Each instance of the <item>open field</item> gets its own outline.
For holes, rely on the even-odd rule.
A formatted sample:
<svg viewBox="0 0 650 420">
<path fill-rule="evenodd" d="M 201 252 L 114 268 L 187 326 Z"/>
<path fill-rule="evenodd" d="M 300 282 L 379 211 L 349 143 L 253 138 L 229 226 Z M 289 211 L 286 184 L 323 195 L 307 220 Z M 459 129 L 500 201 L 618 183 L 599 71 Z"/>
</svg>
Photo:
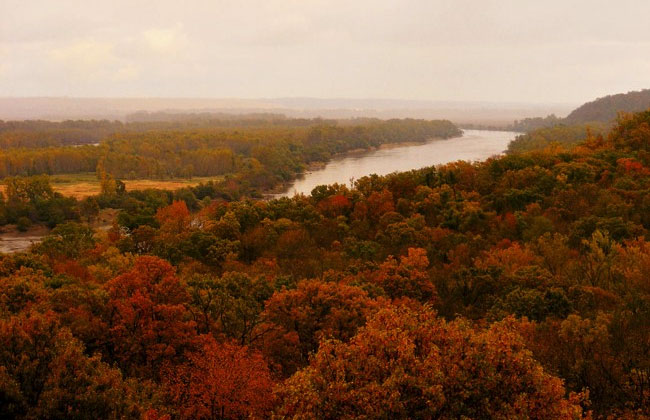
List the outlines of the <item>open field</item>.
<svg viewBox="0 0 650 420">
<path fill-rule="evenodd" d="M 54 190 L 66 196 L 71 196 L 80 199 L 100 193 L 100 185 L 95 173 L 84 173 L 80 174 L 74 174 L 56 175 L 50 176 L 50 182 Z M 185 187 L 198 185 L 199 183 L 213 180 L 217 181 L 223 179 L 222 177 L 194 177 L 191 179 L 181 179 L 159 180 L 146 179 L 124 180 L 127 190 L 140 190 L 152 188 L 174 190 Z M 5 186 L 0 184 L 0 191 L 4 193 Z"/>
</svg>

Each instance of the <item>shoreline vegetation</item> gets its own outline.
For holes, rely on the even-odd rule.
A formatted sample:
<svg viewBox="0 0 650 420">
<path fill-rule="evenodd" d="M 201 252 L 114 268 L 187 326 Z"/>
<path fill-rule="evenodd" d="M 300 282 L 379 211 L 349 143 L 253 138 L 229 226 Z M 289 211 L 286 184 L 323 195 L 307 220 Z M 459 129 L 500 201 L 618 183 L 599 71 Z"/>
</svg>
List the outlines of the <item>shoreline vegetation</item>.
<svg viewBox="0 0 650 420">
<path fill-rule="evenodd" d="M 83 199 L 91 196 L 95 196 L 101 194 L 101 181 L 95 173 L 81 173 L 79 174 L 65 174 L 49 176 L 49 181 L 54 192 L 59 193 L 66 197 L 71 197 L 77 199 Z M 211 181 L 216 182 L 223 181 L 223 176 L 216 177 L 195 177 L 187 179 L 183 178 L 179 178 L 163 180 L 149 179 L 122 180 L 127 190 L 131 191 L 151 189 L 158 189 L 174 191 L 182 188 L 195 186 L 199 184 Z M 5 194 L 6 190 L 6 185 L 0 184 L 0 193 Z"/>
<path fill-rule="evenodd" d="M 273 162 L 275 170 L 290 170 L 292 165 L 307 164 L 312 161 L 326 160 L 335 154 L 358 148 L 367 149 L 383 144 L 425 140 L 431 137 L 449 138 L 462 132 L 449 121 L 404 119 L 381 120 L 362 118 L 346 120 L 300 119 L 279 118 L 272 114 L 266 118 L 231 120 L 198 120 L 179 125 L 167 123 L 114 123 L 107 121 L 68 121 L 60 123 L 30 122 L 0 122 L 0 177 L 23 175 L 93 172 L 100 166 L 114 177 L 121 179 L 150 179 L 183 178 L 222 175 L 239 171 L 252 162 L 267 165 Z M 98 134 L 94 130 L 104 134 L 98 146 L 79 146 L 84 140 L 96 142 Z"/>
<path fill-rule="evenodd" d="M 286 193 L 295 180 L 299 179 L 304 176 L 310 173 L 324 168 L 330 163 L 336 160 L 348 158 L 348 157 L 363 156 L 378 150 L 388 150 L 403 147 L 415 146 L 425 144 L 436 141 L 450 139 L 459 138 L 463 136 L 462 132 L 460 135 L 456 136 L 443 138 L 437 137 L 427 139 L 420 141 L 385 143 L 367 148 L 358 148 L 335 154 L 329 159 L 325 161 L 318 161 L 310 162 L 304 170 L 296 175 L 293 179 L 282 183 L 263 194 L 265 198 L 271 199 L 275 198 L 279 195 Z"/>
<path fill-rule="evenodd" d="M 95 173 L 86 173 L 50 175 L 49 180 L 53 190 L 67 197 L 81 199 L 100 194 L 101 190 L 101 182 Z M 295 178 L 268 191 L 264 194 L 273 194 L 278 193 L 278 188 L 288 185 L 296 179 L 305 174 L 323 168 L 332 161 L 346 157 L 366 154 L 378 150 L 386 150 L 424 144 L 435 141 L 454 138 L 456 137 L 442 138 L 435 137 L 420 141 L 385 143 L 367 148 L 354 149 L 332 155 L 330 159 L 323 161 L 313 161 L 308 164 L 303 172 L 297 173 Z M 132 191 L 150 189 L 159 189 L 172 191 L 189 186 L 194 186 L 210 181 L 219 182 L 224 180 L 224 176 L 177 178 L 163 179 L 122 179 L 126 189 Z M 4 194 L 6 188 L 5 184 L 0 184 L 0 193 Z"/>
<path fill-rule="evenodd" d="M 256 115 L 250 119 L 243 117 L 239 120 L 206 120 L 189 121 L 179 126 L 165 122 L 117 124 L 106 121 L 68 121 L 60 123 L 32 122 L 0 122 L 0 175 L 4 173 L 5 177 L 47 174 L 51 176 L 96 173 L 99 180 L 106 176 L 127 183 L 131 180 L 157 180 L 169 182 L 214 177 L 225 177 L 230 183 L 236 182 L 254 195 L 293 178 L 312 163 L 327 161 L 346 152 L 359 149 L 370 150 L 382 145 L 456 136 L 463 133 L 449 121 L 438 120 L 432 121 L 408 119 L 381 120 L 364 118 L 340 121 L 316 119 L 288 119 L 270 115 L 266 117 Z M 67 147 L 67 143 L 79 144 L 94 128 L 105 134 L 99 146 Z M 97 142 L 96 133 L 88 141 Z"/>
<path fill-rule="evenodd" d="M 86 174 L 66 174 L 50 176 L 49 180 L 54 192 L 77 199 L 83 199 L 101 194 L 101 183 L 93 172 Z M 372 146 L 368 149 L 355 149 L 333 155 L 330 160 L 323 162 L 316 161 L 310 163 L 305 171 L 298 174 L 294 179 L 278 185 L 262 194 L 265 199 L 273 199 L 286 192 L 290 185 L 302 175 L 323 168 L 332 161 L 352 156 L 360 156 L 378 150 L 384 150 L 419 145 L 441 140 L 446 138 L 431 138 L 421 141 L 385 143 L 378 146 Z M 22 232 L 16 225 L 7 225 L 0 228 L 0 252 L 20 252 L 41 241 L 51 230 L 42 225 L 32 225 Z M 193 187 L 206 182 L 222 182 L 224 177 L 197 177 L 189 179 L 152 180 L 122 180 L 127 191 L 138 191 L 150 189 L 164 190 L 172 192 L 187 187 Z M 100 218 L 105 224 L 92 227 L 106 229 L 111 226 L 107 223 L 115 219 L 117 212 L 111 212 L 112 217 L 106 218 L 106 211 Z M 0 193 L 5 194 L 6 185 L 0 185 Z"/>
<path fill-rule="evenodd" d="M 289 119 L 271 114 L 220 120 L 189 120 L 179 124 L 167 122 L 123 123 L 104 121 L 68 121 L 57 123 L 40 121 L 0 122 L 0 173 L 19 174 L 4 178 L 0 192 L 3 198 L 0 202 L 0 225 L 16 225 L 19 231 L 26 232 L 44 224 L 50 228 L 68 220 L 93 220 L 100 209 L 111 208 L 121 209 L 124 215 L 147 195 L 163 194 L 167 197 L 192 197 L 185 200 L 221 199 L 230 200 L 245 197 L 259 198 L 280 190 L 307 168 L 313 168 L 344 155 L 358 151 L 368 152 L 383 147 L 393 147 L 462 135 L 461 131 L 448 121 L 355 119 L 351 120 Z M 28 175 L 39 172 L 45 175 Z"/>
<path fill-rule="evenodd" d="M 82 199 L 101 194 L 101 183 L 94 173 L 81 174 L 57 175 L 50 177 L 50 181 L 53 191 L 67 197 Z M 7 225 L 0 228 L 0 252 L 20 252 L 41 241 L 51 230 L 42 225 L 31 225 L 24 231 L 19 230 L 16 225 Z M 211 181 L 216 182 L 223 182 L 223 177 L 198 177 L 189 179 L 153 180 L 126 180 L 122 181 L 128 191 L 139 191 L 149 189 L 155 189 L 173 192 L 179 189 L 196 186 L 202 183 Z M 298 174 L 295 179 L 312 171 L 324 168 L 328 163 L 334 160 L 356 155 L 362 155 L 377 150 L 385 150 L 422 144 L 443 139 L 439 138 L 431 138 L 423 141 L 413 142 L 387 143 L 368 149 L 356 149 L 334 155 L 330 160 L 323 162 L 311 162 L 305 172 Z M 285 192 L 294 180 L 285 183 L 281 184 L 262 194 L 267 199 L 272 199 Z M 96 228 L 107 228 L 111 226 L 107 223 L 117 216 L 116 212 L 112 212 L 112 217 L 99 217 L 105 224 L 101 226 L 92 226 Z M 0 194 L 5 194 L 6 185 L 0 185 Z"/>
<path fill-rule="evenodd" d="M 616 126 L 617 117 L 624 113 L 631 113 L 642 112 L 650 107 L 650 89 L 606 96 L 584 104 L 574 110 L 566 118 L 560 118 L 553 114 L 544 117 L 528 118 L 519 121 L 515 121 L 512 125 L 513 131 L 523 132 L 509 145 L 508 153 L 519 153 L 547 149 L 552 150 L 569 149 L 585 142 L 603 141 L 609 131 Z"/>
</svg>

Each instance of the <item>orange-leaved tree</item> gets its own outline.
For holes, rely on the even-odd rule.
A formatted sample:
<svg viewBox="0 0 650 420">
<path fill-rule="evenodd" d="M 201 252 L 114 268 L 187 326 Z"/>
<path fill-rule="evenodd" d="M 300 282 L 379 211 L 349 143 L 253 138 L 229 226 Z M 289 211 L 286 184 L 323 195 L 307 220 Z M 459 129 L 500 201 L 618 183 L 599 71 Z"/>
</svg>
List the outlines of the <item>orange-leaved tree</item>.
<svg viewBox="0 0 650 420">
<path fill-rule="evenodd" d="M 281 403 L 278 414 L 287 418 L 351 419 L 361 417 L 371 419 L 443 418 L 576 419 L 587 417 L 580 404 L 583 395 L 572 395 L 566 399 L 562 381 L 546 373 L 533 358 L 512 326 L 506 321 L 483 331 L 474 330 L 466 321 L 445 322 L 429 310 L 414 310 L 403 307 L 390 307 L 378 311 L 348 344 L 333 340 L 323 342 L 309 366 L 295 374 L 278 390 Z"/>
<path fill-rule="evenodd" d="M 421 248 L 408 248 L 408 255 L 400 257 L 399 263 L 394 257 L 390 256 L 385 262 L 380 265 L 378 270 L 372 272 L 369 276 L 370 281 L 375 284 L 382 287 L 389 297 L 394 299 L 404 297 L 416 299 L 422 302 L 432 302 L 436 300 L 437 296 L 436 288 L 427 271 L 429 263 L 425 250 Z"/>
<path fill-rule="evenodd" d="M 297 289 L 277 292 L 267 301 L 262 317 L 266 322 L 258 327 L 265 338 L 259 344 L 266 355 L 282 366 L 284 373 L 291 373 L 297 368 L 306 365 L 310 354 L 318 349 L 318 342 L 324 338 L 335 338 L 344 341 L 354 336 L 358 328 L 364 324 L 367 316 L 377 308 L 377 302 L 369 297 L 365 291 L 360 288 L 343 284 L 313 280 L 299 282 Z"/>
<path fill-rule="evenodd" d="M 266 417 L 273 405 L 273 397 L 272 392 L 273 384 L 268 367 L 260 353 L 232 343 L 217 343 L 211 335 L 200 336 L 202 343 L 197 350 L 185 353 L 186 361 L 179 365 L 167 368 L 164 379 L 167 396 L 177 412 L 180 419 L 197 419 L 218 420 Z"/>
<path fill-rule="evenodd" d="M 32 311 L 0 320 L 0 419 L 88 419 L 90 414 L 94 418 L 137 418 L 141 411 L 129 386 L 123 380 L 120 372 L 103 362 L 99 355 L 87 356 L 80 341 L 73 337 L 68 329 L 61 327 L 53 311 L 42 314 Z"/>
<path fill-rule="evenodd" d="M 185 350 L 192 345 L 196 336 L 195 323 L 191 321 L 188 309 L 189 295 L 175 274 L 174 268 L 167 262 L 156 257 L 145 256 L 137 258 L 133 269 L 107 282 L 105 286 L 109 296 L 108 308 L 109 346 L 107 352 L 128 376 L 137 376 L 157 379 L 162 362 L 180 358 Z"/>
</svg>

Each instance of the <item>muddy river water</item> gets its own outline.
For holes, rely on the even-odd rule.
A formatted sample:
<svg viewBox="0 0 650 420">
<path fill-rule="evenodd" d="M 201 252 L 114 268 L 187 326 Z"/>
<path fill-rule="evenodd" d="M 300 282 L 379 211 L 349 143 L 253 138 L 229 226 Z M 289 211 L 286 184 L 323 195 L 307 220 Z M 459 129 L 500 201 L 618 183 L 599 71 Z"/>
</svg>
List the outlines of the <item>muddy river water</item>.
<svg viewBox="0 0 650 420">
<path fill-rule="evenodd" d="M 483 160 L 502 153 L 508 145 L 519 133 L 503 131 L 465 130 L 462 137 L 443 140 L 434 140 L 425 143 L 405 146 L 379 149 L 369 152 L 354 153 L 331 161 L 322 168 L 308 172 L 293 182 L 284 193 L 276 195 L 276 197 L 289 196 L 302 193 L 309 194 L 315 186 L 335 183 L 344 184 L 349 184 L 351 180 L 372 174 L 383 175 L 398 171 L 405 171 L 460 160 L 474 161 Z"/>
</svg>

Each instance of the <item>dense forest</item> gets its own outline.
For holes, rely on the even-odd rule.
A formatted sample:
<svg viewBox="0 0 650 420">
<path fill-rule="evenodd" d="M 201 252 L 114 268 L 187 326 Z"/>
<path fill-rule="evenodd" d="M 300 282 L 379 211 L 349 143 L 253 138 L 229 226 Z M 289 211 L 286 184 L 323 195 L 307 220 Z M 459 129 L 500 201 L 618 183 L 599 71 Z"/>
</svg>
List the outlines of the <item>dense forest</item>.
<svg viewBox="0 0 650 420">
<path fill-rule="evenodd" d="M 607 96 L 584 104 L 574 110 L 565 118 L 559 118 L 553 114 L 543 118 L 527 118 L 514 122 L 510 129 L 525 133 L 518 136 L 510 145 L 508 149 L 509 152 L 524 152 L 542 149 L 547 147 L 554 148 L 561 147 L 570 148 L 584 141 L 590 136 L 604 135 L 611 129 L 619 113 L 624 112 L 632 113 L 647 110 L 650 106 L 650 90 L 643 90 Z"/>
<path fill-rule="evenodd" d="M 203 118 L 199 116 L 178 122 L 135 122 L 126 124 L 104 121 L 69 121 L 58 123 L 37 121 L 0 123 L 0 177 L 50 174 L 67 174 L 103 170 L 118 178 L 146 178 L 159 179 L 179 177 L 210 176 L 241 172 L 251 168 L 259 168 L 267 180 L 261 187 L 266 187 L 292 178 L 311 162 L 328 160 L 332 155 L 355 149 L 368 149 L 387 143 L 422 141 L 434 138 L 447 138 L 460 135 L 461 131 L 448 121 L 352 119 L 338 122 L 319 119 L 284 119 L 272 115 L 264 116 L 253 115 L 236 119 Z"/>
<path fill-rule="evenodd" d="M 525 118 L 521 120 L 515 120 L 513 124 L 508 128 L 514 131 L 521 132 L 527 132 L 543 128 L 552 127 L 558 125 L 562 123 L 564 119 L 558 117 L 554 114 L 551 114 L 546 117 L 541 117 Z"/>
<path fill-rule="evenodd" d="M 644 90 L 605 96 L 584 104 L 573 111 L 565 118 L 566 123 L 571 124 L 592 122 L 596 121 L 605 122 L 611 122 L 615 120 L 619 112 L 625 112 L 632 113 L 647 110 L 650 106 L 650 88 Z"/>
<path fill-rule="evenodd" d="M 61 222 L 31 252 L 0 256 L 0 417 L 24 419 L 142 418 L 147 419 L 234 419 L 253 418 L 302 419 L 512 418 L 551 419 L 609 418 L 650 419 L 650 111 L 622 116 L 608 135 L 592 136 L 576 147 L 511 154 L 478 163 L 458 162 L 401 173 L 360 178 L 352 187 L 337 185 L 315 187 L 311 194 L 266 201 L 249 199 L 255 184 L 251 171 L 241 171 L 226 179 L 176 191 L 129 191 L 105 169 L 122 163 L 105 158 L 101 168 L 102 194 L 89 200 L 80 219 L 91 219 L 99 206 L 122 209 L 112 229 L 99 233 L 76 221 Z M 184 153 L 222 146 L 238 159 L 255 160 L 278 179 L 301 164 L 352 148 L 432 136 L 432 131 L 454 136 L 453 126 L 411 121 L 342 126 L 321 125 L 287 132 L 287 128 L 216 133 L 130 133 L 112 136 L 101 146 L 106 153 L 182 159 Z M 22 202 L 29 210 L 61 197 L 51 193 L 46 177 L 12 179 L 5 206 Z"/>
<path fill-rule="evenodd" d="M 0 177 L 4 177 L 4 195 L 0 199 L 0 225 L 15 224 L 23 231 L 33 224 L 45 224 L 52 227 L 67 220 L 85 220 L 96 215 L 100 208 L 110 207 L 124 209 L 133 216 L 140 212 L 132 202 L 132 194 L 126 194 L 122 179 L 161 179 L 224 175 L 225 181 L 200 186 L 195 192 L 199 197 L 235 199 L 245 196 L 258 197 L 285 182 L 293 179 L 311 163 L 324 162 L 337 154 L 356 149 L 372 149 L 384 144 L 418 141 L 458 136 L 463 133 L 448 121 L 354 119 L 338 121 L 315 119 L 289 119 L 272 114 L 223 117 L 215 114 L 182 116 L 173 114 L 179 121 L 121 123 L 104 121 L 68 121 L 56 123 L 42 121 L 8 122 L 0 124 L 0 142 L 6 146 L 0 153 Z M 96 172 L 103 192 L 101 200 L 91 197 L 79 202 L 54 191 L 46 175 Z M 101 136 L 105 136 L 98 145 L 70 145 L 77 142 L 86 143 L 97 142 Z M 185 194 L 187 190 L 180 190 L 174 195 Z"/>
<path fill-rule="evenodd" d="M 570 149 L 592 137 L 602 136 L 606 134 L 610 128 L 609 124 L 599 123 L 591 123 L 587 124 L 567 125 L 562 124 L 535 128 L 523 134 L 518 135 L 508 146 L 508 153 L 527 152 L 548 148 L 553 149 Z"/>
<path fill-rule="evenodd" d="M 0 121 L 0 149 L 25 148 L 42 148 L 60 146 L 74 146 L 98 143 L 109 135 L 124 129 L 124 124 L 118 121 L 97 120 L 85 121 L 81 120 L 57 122 L 37 120 L 17 121 Z"/>
</svg>

